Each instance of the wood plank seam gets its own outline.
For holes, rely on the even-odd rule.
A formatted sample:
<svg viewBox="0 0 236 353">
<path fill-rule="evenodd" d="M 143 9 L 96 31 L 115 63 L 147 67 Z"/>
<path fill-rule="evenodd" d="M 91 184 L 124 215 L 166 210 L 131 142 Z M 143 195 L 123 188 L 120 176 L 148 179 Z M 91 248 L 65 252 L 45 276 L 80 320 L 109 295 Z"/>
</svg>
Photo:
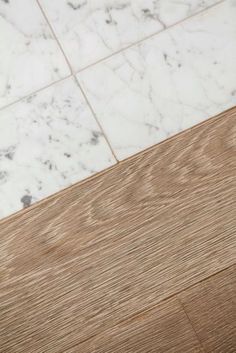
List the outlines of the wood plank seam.
<svg viewBox="0 0 236 353">
<path fill-rule="evenodd" d="M 198 341 L 200 346 L 201 346 L 203 352 L 206 353 L 201 341 L 199 337 L 197 332 L 196 331 L 188 314 L 181 300 L 178 295 L 177 293 L 176 295 L 175 295 L 179 302 L 185 314 L 188 321 L 192 328 L 192 330 L 193 330 Z"/>
</svg>

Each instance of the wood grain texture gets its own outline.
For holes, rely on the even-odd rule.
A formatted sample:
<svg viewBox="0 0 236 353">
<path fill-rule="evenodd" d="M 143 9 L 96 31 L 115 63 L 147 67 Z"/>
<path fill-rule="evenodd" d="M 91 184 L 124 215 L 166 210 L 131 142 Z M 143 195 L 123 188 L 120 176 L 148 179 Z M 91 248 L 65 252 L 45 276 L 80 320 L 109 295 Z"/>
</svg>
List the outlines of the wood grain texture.
<svg viewBox="0 0 236 353">
<path fill-rule="evenodd" d="M 126 320 L 121 321 L 118 325 L 114 326 L 80 345 L 74 347 L 67 351 L 67 353 L 77 353 L 78 350 L 84 353 L 91 352 L 102 353 L 106 352 L 113 353 L 185 353 L 204 353 L 201 346 L 189 320 L 177 299 L 172 299 L 161 303 L 152 309 L 142 312 Z"/>
<path fill-rule="evenodd" d="M 206 353 L 236 353 L 236 266 L 234 266 L 192 287 L 188 290 L 180 294 L 179 297 L 184 306 L 184 308 L 199 338 Z"/>
<path fill-rule="evenodd" d="M 113 330 L 114 338 L 119 328 L 119 323 L 152 308 L 164 299 L 233 264 L 236 259 L 236 108 L 224 114 L 163 143 L 112 168 L 105 173 L 70 188 L 0 223 L 0 346 L 3 352 L 64 352 L 69 350 L 81 352 L 79 347 L 85 342 L 91 342 L 108 330 Z M 97 352 L 96 347 L 91 343 L 89 352 Z M 108 352 L 105 345 L 100 351 Z"/>
</svg>

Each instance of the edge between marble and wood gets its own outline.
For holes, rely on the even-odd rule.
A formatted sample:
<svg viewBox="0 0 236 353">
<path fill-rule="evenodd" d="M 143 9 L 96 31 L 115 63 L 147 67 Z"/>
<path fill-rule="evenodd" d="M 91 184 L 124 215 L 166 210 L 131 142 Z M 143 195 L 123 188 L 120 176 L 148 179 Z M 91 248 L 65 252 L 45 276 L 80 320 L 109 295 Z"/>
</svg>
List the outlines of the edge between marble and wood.
<svg viewBox="0 0 236 353">
<path fill-rule="evenodd" d="M 93 117 L 96 121 L 116 162 L 116 164 L 103 170 L 100 172 L 96 173 L 90 177 L 87 177 L 81 181 L 75 183 L 70 186 L 60 190 L 54 194 L 54 193 L 39 201 L 37 201 L 29 208 L 37 206 L 40 203 L 45 201 L 61 192 L 66 192 L 67 190 L 75 185 L 86 182 L 92 178 L 97 177 L 108 170 L 115 167 L 119 163 L 123 163 L 139 154 L 145 153 L 160 144 L 164 143 L 170 139 L 174 138 L 180 134 L 187 132 L 190 129 L 192 129 L 202 124 L 215 117 L 210 117 L 203 121 L 198 124 L 177 133 L 172 136 L 168 137 L 164 140 L 156 143 L 149 147 L 143 149 L 121 160 L 119 160 L 113 147 L 98 117 L 96 112 L 91 103 L 77 76 L 76 75 L 80 72 L 85 70 L 89 67 L 94 66 L 100 62 L 104 61 L 108 58 L 115 56 L 118 52 L 123 52 L 127 49 L 147 40 L 149 38 L 157 36 L 163 31 L 167 31 L 171 28 L 176 26 L 180 23 L 187 21 L 191 18 L 198 16 L 199 14 L 209 10 L 210 8 L 218 6 L 221 3 L 225 2 L 225 0 L 221 0 L 210 6 L 183 19 L 171 25 L 152 34 L 151 35 L 133 43 L 127 47 L 123 48 L 118 51 L 113 53 L 107 57 L 101 59 L 92 64 L 87 67 L 75 72 L 74 73 L 69 60 L 66 55 L 60 42 L 54 30 L 53 29 L 49 20 L 39 1 L 40 0 L 36 0 L 37 4 L 38 4 L 54 38 L 56 41 L 65 59 L 70 70 L 71 74 L 63 78 L 37 90 L 24 97 L 23 97 L 16 101 L 11 103 L 8 105 L 0 108 L 1 111 L 8 107 L 13 105 L 18 102 L 26 98 L 31 96 L 36 93 L 40 92 L 47 88 L 67 79 L 71 77 L 74 77 Z M 21 212 L 27 212 L 28 208 L 26 208 L 10 215 L 0 220 L 0 223 Z"/>
<path fill-rule="evenodd" d="M 201 122 L 166 139 L 149 147 L 142 151 L 140 151 L 131 156 L 128 157 L 120 161 L 119 160 L 114 164 L 106 168 L 101 171 L 94 174 L 65 188 L 36 202 L 29 206 L 1 219 L 0 220 L 0 227 L 6 223 L 19 216 L 23 214 L 26 214 L 32 210 L 36 208 L 41 207 L 50 200 L 58 198 L 58 196 L 66 194 L 69 191 L 71 191 L 76 188 L 92 181 L 95 182 L 97 178 L 99 178 L 103 175 L 112 170 L 114 170 L 120 165 L 125 164 L 138 156 L 144 155 L 157 148 L 157 146 L 164 145 L 177 138 L 181 135 L 182 136 L 190 133 L 188 132 L 196 130 L 200 127 L 210 123 L 211 121 L 220 120 L 227 114 L 231 115 L 231 114 L 236 116 L 236 106 L 235 106 L 215 116 L 211 117 L 206 120 Z"/>
</svg>

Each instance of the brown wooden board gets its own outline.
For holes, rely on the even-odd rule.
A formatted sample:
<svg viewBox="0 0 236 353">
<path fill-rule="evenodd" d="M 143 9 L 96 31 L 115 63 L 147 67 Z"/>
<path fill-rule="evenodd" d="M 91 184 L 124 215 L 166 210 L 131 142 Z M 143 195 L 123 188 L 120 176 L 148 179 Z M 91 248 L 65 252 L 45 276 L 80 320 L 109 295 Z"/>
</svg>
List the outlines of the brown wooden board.
<svg viewBox="0 0 236 353">
<path fill-rule="evenodd" d="M 196 285 L 179 295 L 180 299 L 189 318 L 203 346 L 206 353 L 236 353 L 236 265 L 228 269 Z"/>
<path fill-rule="evenodd" d="M 0 228 L 0 346 L 3 352 L 56 352 L 63 352 L 83 343 L 141 312 L 148 310 L 167 298 L 235 263 L 236 257 L 236 109 L 233 109 L 123 162 L 99 175 L 65 190 L 34 206 L 1 222 Z"/>
</svg>

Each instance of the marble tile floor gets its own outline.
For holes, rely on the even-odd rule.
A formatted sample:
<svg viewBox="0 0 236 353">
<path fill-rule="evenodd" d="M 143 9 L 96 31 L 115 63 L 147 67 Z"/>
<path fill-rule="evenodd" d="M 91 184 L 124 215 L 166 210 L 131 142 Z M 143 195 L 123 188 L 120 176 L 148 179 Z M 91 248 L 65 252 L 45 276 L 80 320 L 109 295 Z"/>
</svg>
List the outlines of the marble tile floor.
<svg viewBox="0 0 236 353">
<path fill-rule="evenodd" d="M 48 196 L 113 165 L 165 139 L 236 105 L 236 0 L 90 0 L 0 0 L 0 219 L 8 216 Z"/>
</svg>

